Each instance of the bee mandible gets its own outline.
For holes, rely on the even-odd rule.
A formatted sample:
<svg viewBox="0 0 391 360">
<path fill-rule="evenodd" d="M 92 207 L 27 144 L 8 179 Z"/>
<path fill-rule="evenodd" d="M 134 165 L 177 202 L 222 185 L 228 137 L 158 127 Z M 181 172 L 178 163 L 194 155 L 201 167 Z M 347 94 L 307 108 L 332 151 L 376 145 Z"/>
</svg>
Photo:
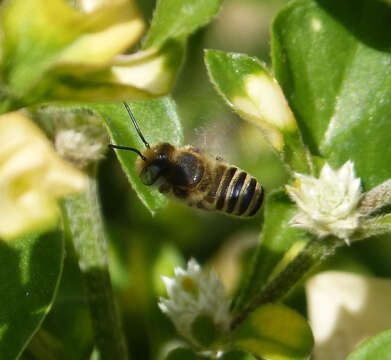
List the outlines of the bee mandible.
<svg viewBox="0 0 391 360">
<path fill-rule="evenodd" d="M 201 209 L 222 212 L 229 215 L 240 217 L 250 217 L 255 215 L 263 204 L 264 192 L 263 186 L 253 177 L 246 172 L 235 166 L 231 165 L 202 153 L 197 149 L 191 146 L 176 147 L 166 142 L 150 146 L 144 137 L 127 103 L 123 103 L 131 119 L 140 138 L 147 148 L 142 151 L 130 147 L 111 144 L 109 146 L 114 149 L 134 151 L 139 155 L 136 161 L 136 170 L 144 184 L 150 186 L 156 186 L 161 193 L 183 201 L 190 206 L 194 206 Z"/>
</svg>

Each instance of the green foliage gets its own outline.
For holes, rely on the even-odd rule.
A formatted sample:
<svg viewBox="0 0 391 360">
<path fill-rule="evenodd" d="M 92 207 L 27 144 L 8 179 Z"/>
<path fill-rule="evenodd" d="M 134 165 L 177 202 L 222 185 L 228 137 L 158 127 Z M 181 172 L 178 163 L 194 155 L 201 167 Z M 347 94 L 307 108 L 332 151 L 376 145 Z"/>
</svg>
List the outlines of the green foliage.
<svg viewBox="0 0 391 360">
<path fill-rule="evenodd" d="M 230 107 L 244 119 L 249 121 L 259 127 L 270 144 L 281 156 L 287 167 L 293 170 L 304 173 L 309 172 L 308 164 L 307 151 L 304 147 L 294 117 L 287 104 L 281 89 L 265 65 L 257 59 L 241 54 L 211 50 L 205 52 L 205 60 L 209 76 L 216 89 Z"/>
<path fill-rule="evenodd" d="M 107 254 L 105 250 L 107 246 L 100 210 L 95 176 L 91 175 L 85 193 L 68 197 L 64 202 L 63 216 L 65 229 L 71 238 L 74 244 L 86 290 L 86 294 L 94 327 L 95 343 L 96 349 L 102 358 L 112 359 L 127 359 L 127 351 L 123 334 L 120 325 L 119 317 L 113 296 L 107 261 Z"/>
<path fill-rule="evenodd" d="M 367 340 L 359 346 L 359 348 L 349 355 L 345 360 L 371 360 L 386 359 L 390 356 L 391 350 L 391 330 L 387 330 Z"/>
<path fill-rule="evenodd" d="M 33 338 L 28 347 L 29 351 L 38 359 L 44 359 L 50 354 L 52 359 L 61 360 L 85 360 L 86 356 L 94 343 L 94 336 L 89 306 L 85 299 L 85 285 L 83 281 L 79 265 L 70 234 L 65 234 L 65 251 L 66 255 L 64 261 L 63 273 L 57 295 L 51 310 L 47 315 L 40 330 Z"/>
<path fill-rule="evenodd" d="M 191 350 L 187 348 L 181 348 L 181 347 L 173 350 L 168 354 L 165 360 L 211 360 L 214 358 L 203 356 L 197 355 Z M 232 351 L 223 354 L 219 359 L 224 360 L 256 360 L 252 355 L 238 351 Z"/>
<path fill-rule="evenodd" d="M 224 354 L 221 359 L 224 360 L 256 360 L 253 356 L 247 353 L 242 352 L 238 351 L 232 351 Z"/>
<path fill-rule="evenodd" d="M 98 80 L 109 67 L 112 58 L 136 42 L 142 33 L 143 24 L 129 3 L 122 2 L 90 14 L 78 11 L 62 0 L 12 0 L 3 5 L 0 30 L 2 34 L 1 53 L 1 88 L 7 95 L 10 108 L 16 108 L 42 101 L 59 99 L 90 100 L 102 98 L 111 99 L 110 92 L 115 95 L 120 89 L 131 97 L 148 97 L 146 92 L 131 85 L 129 89 L 123 84 L 115 86 L 115 80 L 107 81 Z M 84 84 L 79 77 L 94 72 L 95 80 Z M 99 46 L 95 45 L 99 40 Z"/>
<path fill-rule="evenodd" d="M 144 44 L 144 48 L 161 45 L 169 39 L 181 39 L 185 38 L 200 27 L 205 25 L 218 13 L 222 0 L 160 0 L 155 10 L 150 29 Z"/>
<path fill-rule="evenodd" d="M 391 20 L 391 8 L 385 4 L 369 0 L 347 1 L 300 0 L 293 2 L 278 14 L 274 21 L 272 31 L 272 52 L 274 72 L 295 114 L 305 141 L 313 153 L 325 156 L 334 166 L 340 166 L 349 159 L 354 162 L 357 175 L 362 178 L 366 191 L 391 177 L 389 144 L 391 99 L 391 56 L 390 51 L 391 31 L 388 25 Z"/>
<path fill-rule="evenodd" d="M 0 294 L 0 358 L 15 359 L 30 342 L 26 359 L 83 359 L 89 357 L 93 345 L 101 357 L 125 359 L 127 355 L 114 303 L 119 303 L 132 358 L 155 359 L 160 355 L 155 349 L 165 348 L 174 330 L 157 311 L 156 298 L 164 292 L 159 276 L 172 274 L 173 267 L 192 255 L 216 265 L 214 257 L 234 237 L 246 237 L 244 242 L 232 240 L 236 244 L 246 243 L 248 233 L 259 231 L 260 218 L 244 221 L 229 219 L 172 204 L 164 211 L 157 212 L 168 200 L 156 190 L 142 184 L 135 170 L 136 153 L 115 149 L 116 155 L 133 189 L 129 188 L 113 164 L 115 157 L 108 154 L 98 180 L 90 178 L 89 192 L 64 200 L 64 233 L 74 245 L 68 243 L 65 274 L 58 299 L 53 301 L 59 283 L 64 253 L 61 232 L 27 236 L 8 243 L 0 241 Z M 204 58 L 210 79 L 218 93 L 235 113 L 259 127 L 291 175 L 298 172 L 316 176 L 326 161 L 336 168 L 351 159 L 366 191 L 391 178 L 389 142 L 391 103 L 391 51 L 391 7 L 383 1 L 294 0 L 280 12 L 272 25 L 272 70 L 253 56 L 207 49 Z M 183 133 L 175 103 L 171 96 L 157 98 L 170 93 L 182 64 L 189 35 L 208 23 L 219 11 L 222 0 L 159 0 L 141 50 L 133 54 L 124 54 L 142 35 L 143 22 L 129 0 L 90 14 L 79 12 L 81 2 L 72 0 L 10 0 L 2 4 L 0 31 L 0 112 L 51 100 L 89 101 L 83 104 L 65 105 L 60 110 L 80 108 L 91 111 L 103 120 L 113 144 L 145 149 L 122 103 L 96 103 L 103 100 L 117 101 L 126 99 L 148 143 L 170 142 L 178 147 L 183 141 Z M 303 316 L 277 303 L 315 266 L 342 244 L 339 239 L 330 237 L 309 241 L 309 234 L 288 224 L 298 209 L 283 190 L 272 191 L 266 186 L 264 223 L 258 249 L 252 259 L 252 271 L 242 278 L 232 308 L 232 333 L 220 334 L 211 318 L 199 314 L 191 327 L 192 336 L 205 348 L 240 349 L 223 354 L 222 360 L 253 360 L 257 357 L 274 360 L 308 359 L 313 345 L 312 332 Z M 228 149 L 234 149 L 234 163 L 257 175 L 269 150 L 254 141 L 241 122 L 231 126 L 225 116 L 223 122 L 217 99 L 204 84 L 205 69 L 200 70 L 201 48 L 221 45 L 215 40 L 229 34 L 233 13 L 247 22 L 246 12 L 241 13 L 247 2 L 232 1 L 214 29 L 190 38 L 188 66 L 175 95 L 192 125 L 187 128 L 221 126 L 206 141 L 213 142 L 223 138 Z M 367 341 L 349 356 L 347 360 L 384 358 L 391 352 L 391 333 L 387 331 Z M 210 356 L 184 347 L 169 352 L 165 360 L 211 360 Z M 377 207 L 366 225 L 375 234 L 389 232 L 390 216 L 380 217 Z M 222 274 L 229 278 L 229 267 L 244 254 L 236 248 L 223 254 Z M 56 136 L 51 113 L 37 121 L 53 130 L 49 136 Z M 148 210 L 156 216 L 151 227 L 149 212 L 144 212 L 133 195 L 133 190 Z M 389 211 L 389 203 L 376 193 L 383 216 Z M 375 259 L 369 271 L 378 275 L 377 249 L 371 249 Z M 111 285 L 107 263 L 108 252 L 114 282 L 115 300 Z M 137 32 L 124 29 L 132 23 L 138 26 Z M 386 252 L 382 247 L 383 263 L 389 264 Z M 41 323 L 52 306 L 53 310 L 41 328 Z M 273 173 L 273 166 L 266 166 L 263 173 Z M 144 8 L 152 8 L 152 2 L 144 2 Z M 122 278 L 115 282 L 119 266 Z M 99 205 L 100 194 L 103 200 L 103 214 Z M 111 242 L 107 252 L 106 231 Z M 242 152 L 237 150 L 242 136 Z M 146 354 L 147 346 L 154 349 Z"/>
<path fill-rule="evenodd" d="M 236 95 L 246 96 L 245 83 L 244 81 L 246 76 L 259 73 L 264 73 L 269 77 L 269 72 L 265 65 L 255 58 L 250 57 L 242 54 L 231 53 L 215 50 L 207 50 L 205 53 L 205 60 L 211 79 L 214 84 L 216 89 L 228 104 L 235 109 L 234 104 L 232 104 L 232 97 Z"/>
<path fill-rule="evenodd" d="M 207 360 L 207 358 L 205 357 L 196 355 L 193 351 L 187 348 L 176 348 L 168 354 L 168 356 L 164 359 L 167 360 Z"/>
<path fill-rule="evenodd" d="M 183 136 L 174 101 L 169 97 L 157 99 L 148 101 L 130 102 L 128 103 L 135 117 L 146 140 L 152 145 L 162 142 L 168 142 L 177 146 L 181 144 Z M 102 116 L 108 129 L 113 142 L 118 145 L 133 147 L 143 150 L 145 146 L 138 135 L 123 104 L 109 104 L 101 104 L 87 105 Z M 143 184 L 135 170 L 136 153 L 118 150 L 116 152 L 119 160 L 130 182 L 141 200 L 149 210 L 153 213 L 166 203 L 167 199 L 156 190 L 158 189 L 150 188 Z"/>
<path fill-rule="evenodd" d="M 196 339 L 198 343 L 205 347 L 209 347 L 216 339 L 216 328 L 214 323 L 210 316 L 204 315 L 198 315 L 191 325 L 191 332 L 192 336 Z"/>
<path fill-rule="evenodd" d="M 64 253 L 63 246 L 63 238 L 61 232 L 54 232 L 41 235 L 30 235 L 8 242 L 0 241 L 0 261 L 2 268 L 0 275 L 0 329 L 0 350 L 1 358 L 5 360 L 12 360 L 18 357 L 22 352 L 41 325 L 43 320 L 51 308 L 54 300 L 59 283 L 62 270 Z"/>
<path fill-rule="evenodd" d="M 302 242 L 304 243 L 308 241 L 307 237 L 304 231 L 300 229 L 294 228 L 288 225 L 289 222 L 296 211 L 295 207 L 286 194 L 285 190 L 278 190 L 268 195 L 266 200 L 265 209 L 265 219 L 259 245 L 253 260 L 253 265 L 251 275 L 246 279 L 235 305 L 236 312 L 242 310 L 261 289 L 266 284 L 277 264 L 281 261 L 288 250 L 295 244 Z"/>
<path fill-rule="evenodd" d="M 312 349 L 313 343 L 312 331 L 304 318 L 296 312 L 282 305 L 270 304 L 258 308 L 234 331 L 232 340 L 235 346 L 256 356 L 272 360 L 284 360 L 303 359 L 307 357 Z"/>
</svg>

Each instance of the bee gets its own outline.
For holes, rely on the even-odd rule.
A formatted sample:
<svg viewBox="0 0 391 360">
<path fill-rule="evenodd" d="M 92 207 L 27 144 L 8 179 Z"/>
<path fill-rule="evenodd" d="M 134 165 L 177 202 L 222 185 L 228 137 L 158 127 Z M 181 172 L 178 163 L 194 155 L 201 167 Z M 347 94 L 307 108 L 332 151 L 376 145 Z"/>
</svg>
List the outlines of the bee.
<svg viewBox="0 0 391 360">
<path fill-rule="evenodd" d="M 263 203 L 264 193 L 263 186 L 253 177 L 246 172 L 235 166 L 226 163 L 219 159 L 208 156 L 191 146 L 176 147 L 168 143 L 162 143 L 152 146 L 146 141 L 127 103 L 123 103 L 131 119 L 140 138 L 146 147 L 144 151 L 129 147 L 111 144 L 109 146 L 114 149 L 135 151 L 139 156 L 136 161 L 136 170 L 142 182 L 148 186 L 156 186 L 161 193 L 183 201 L 191 206 L 206 210 L 222 212 L 226 214 L 241 217 L 250 217 L 256 214 Z"/>
</svg>

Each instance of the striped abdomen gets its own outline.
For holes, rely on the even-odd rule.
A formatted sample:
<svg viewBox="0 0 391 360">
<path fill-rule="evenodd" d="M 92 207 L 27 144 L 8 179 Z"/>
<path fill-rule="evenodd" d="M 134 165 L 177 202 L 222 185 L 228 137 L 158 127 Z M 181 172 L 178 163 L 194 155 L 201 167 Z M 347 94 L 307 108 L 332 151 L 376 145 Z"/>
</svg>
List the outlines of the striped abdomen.
<svg viewBox="0 0 391 360">
<path fill-rule="evenodd" d="M 223 163 L 217 162 L 216 167 L 213 172 L 214 173 L 208 193 L 201 203 L 205 208 L 214 209 L 235 216 L 252 216 L 256 214 L 260 208 L 263 202 L 264 192 L 263 188 L 256 179 L 244 171 L 236 167 L 227 165 Z"/>
</svg>

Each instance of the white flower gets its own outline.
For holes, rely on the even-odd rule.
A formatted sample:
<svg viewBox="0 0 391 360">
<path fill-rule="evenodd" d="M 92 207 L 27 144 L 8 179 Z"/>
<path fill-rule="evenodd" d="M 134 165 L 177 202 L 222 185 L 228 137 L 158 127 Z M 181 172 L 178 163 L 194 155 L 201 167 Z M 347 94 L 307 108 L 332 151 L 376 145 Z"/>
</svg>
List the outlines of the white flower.
<svg viewBox="0 0 391 360">
<path fill-rule="evenodd" d="M 75 129 L 66 129 L 59 131 L 57 135 L 56 133 L 55 144 L 56 149 L 60 155 L 80 167 L 84 167 L 91 162 L 95 162 L 103 158 L 103 155 L 107 147 L 104 143 L 98 141 L 94 141 L 88 134 L 90 130 L 87 125 L 83 128 Z"/>
<path fill-rule="evenodd" d="M 352 161 L 347 161 L 339 170 L 335 171 L 326 163 L 321 171 L 319 179 L 313 177 L 300 174 L 295 174 L 296 180 L 294 186 L 286 186 L 289 195 L 297 204 L 299 208 L 298 212 L 291 221 L 291 225 L 305 229 L 321 237 L 329 235 L 334 235 L 348 242 L 351 234 L 358 228 L 360 214 L 358 208 L 362 193 L 361 190 L 360 179 L 355 177 L 353 165 Z"/>
<path fill-rule="evenodd" d="M 55 147 L 58 153 L 64 158 L 80 168 L 85 167 L 91 163 L 97 162 L 103 158 L 109 142 L 107 131 L 103 126 L 100 120 L 88 112 L 82 109 L 78 109 L 62 112 L 61 110 L 48 108 L 42 110 L 43 114 L 47 113 L 53 121 L 55 129 Z"/>
<path fill-rule="evenodd" d="M 191 328 L 194 321 L 198 316 L 203 315 L 209 316 L 218 331 L 225 332 L 229 330 L 231 319 L 229 311 L 229 302 L 226 296 L 223 284 L 217 276 L 215 272 L 211 271 L 207 273 L 203 273 L 201 268 L 195 260 L 191 259 L 188 263 L 187 269 L 175 268 L 175 278 L 162 277 L 167 289 L 168 299 L 164 298 L 160 298 L 159 306 L 162 311 L 168 315 L 175 325 L 179 333 L 180 333 L 193 344 L 200 346 L 192 334 Z"/>
</svg>

